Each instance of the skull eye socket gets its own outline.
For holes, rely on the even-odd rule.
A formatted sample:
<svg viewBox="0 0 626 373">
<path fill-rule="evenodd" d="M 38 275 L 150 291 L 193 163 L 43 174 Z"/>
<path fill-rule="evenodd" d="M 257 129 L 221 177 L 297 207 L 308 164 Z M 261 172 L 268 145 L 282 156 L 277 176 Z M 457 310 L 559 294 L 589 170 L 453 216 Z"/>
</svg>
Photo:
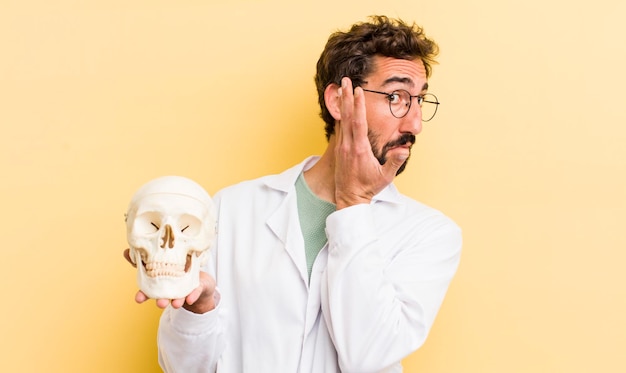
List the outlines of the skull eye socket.
<svg viewBox="0 0 626 373">
<path fill-rule="evenodd" d="M 152 234 L 158 232 L 161 225 L 161 220 L 160 215 L 156 212 L 144 212 L 136 217 L 135 220 L 133 229 L 136 234 L 143 235 Z"/>
<path fill-rule="evenodd" d="M 187 214 L 183 214 L 178 221 L 181 233 L 188 236 L 194 236 L 198 235 L 201 231 L 202 222 L 197 217 Z"/>
</svg>

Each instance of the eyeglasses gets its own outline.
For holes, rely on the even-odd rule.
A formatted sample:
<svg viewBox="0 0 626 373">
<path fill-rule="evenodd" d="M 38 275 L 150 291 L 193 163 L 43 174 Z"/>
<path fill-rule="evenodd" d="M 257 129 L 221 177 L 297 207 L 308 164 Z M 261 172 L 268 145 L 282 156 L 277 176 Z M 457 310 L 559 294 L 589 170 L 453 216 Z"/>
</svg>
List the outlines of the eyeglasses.
<svg viewBox="0 0 626 373">
<path fill-rule="evenodd" d="M 411 107 L 412 101 L 413 98 L 417 98 L 418 105 L 420 106 L 422 115 L 422 122 L 429 122 L 435 115 L 440 104 L 435 94 L 429 93 L 422 95 L 412 95 L 407 91 L 403 89 L 396 90 L 390 93 L 366 89 L 362 89 L 365 91 L 385 95 L 389 103 L 390 110 L 393 116 L 397 118 L 402 118 L 407 115 Z"/>
</svg>

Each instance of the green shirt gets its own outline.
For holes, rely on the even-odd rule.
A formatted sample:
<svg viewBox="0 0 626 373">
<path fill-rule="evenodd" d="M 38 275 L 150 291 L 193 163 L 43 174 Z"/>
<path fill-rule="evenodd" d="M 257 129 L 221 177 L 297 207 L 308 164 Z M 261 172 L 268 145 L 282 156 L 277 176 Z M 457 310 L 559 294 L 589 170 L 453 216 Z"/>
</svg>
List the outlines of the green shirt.
<svg viewBox="0 0 626 373">
<path fill-rule="evenodd" d="M 327 242 L 327 238 L 325 233 L 326 219 L 330 214 L 336 210 L 336 206 L 332 203 L 323 200 L 319 198 L 311 191 L 306 182 L 302 173 L 301 173 L 296 182 L 297 201 L 300 224 L 304 240 L 308 274 L 310 279 L 313 264 L 319 252 Z"/>
</svg>

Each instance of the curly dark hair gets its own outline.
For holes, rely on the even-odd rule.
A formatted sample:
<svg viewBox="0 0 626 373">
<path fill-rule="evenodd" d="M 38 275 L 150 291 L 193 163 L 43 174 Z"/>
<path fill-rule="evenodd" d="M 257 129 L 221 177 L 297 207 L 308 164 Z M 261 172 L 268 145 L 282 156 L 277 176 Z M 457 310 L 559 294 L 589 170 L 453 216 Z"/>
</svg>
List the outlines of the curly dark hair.
<svg viewBox="0 0 626 373">
<path fill-rule="evenodd" d="M 411 60 L 421 58 L 425 67 L 427 78 L 431 75 L 432 65 L 436 63 L 435 59 L 439 50 L 438 45 L 432 40 L 426 37 L 422 28 L 414 23 L 410 25 L 399 19 L 391 19 L 385 16 L 371 16 L 369 22 L 356 23 L 346 32 L 338 31 L 330 35 L 326 45 L 317 63 L 317 70 L 315 80 L 321 112 L 320 116 L 324 120 L 327 141 L 334 132 L 335 120 L 326 107 L 324 97 L 324 92 L 327 86 L 333 83 L 340 84 L 342 77 L 349 77 L 352 81 L 354 87 L 362 85 L 365 77 L 373 71 L 373 56 L 380 56 Z"/>
</svg>

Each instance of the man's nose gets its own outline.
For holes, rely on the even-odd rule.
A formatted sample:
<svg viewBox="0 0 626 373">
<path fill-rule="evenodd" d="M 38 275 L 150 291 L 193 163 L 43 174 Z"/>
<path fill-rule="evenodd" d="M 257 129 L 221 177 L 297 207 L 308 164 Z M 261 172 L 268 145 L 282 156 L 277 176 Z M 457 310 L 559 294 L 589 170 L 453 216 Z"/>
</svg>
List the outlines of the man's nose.
<svg viewBox="0 0 626 373">
<path fill-rule="evenodd" d="M 417 102 L 413 102 L 407 115 L 403 119 L 401 126 L 400 131 L 404 133 L 411 133 L 415 135 L 419 134 L 422 129 L 422 111 L 420 106 Z"/>
</svg>

